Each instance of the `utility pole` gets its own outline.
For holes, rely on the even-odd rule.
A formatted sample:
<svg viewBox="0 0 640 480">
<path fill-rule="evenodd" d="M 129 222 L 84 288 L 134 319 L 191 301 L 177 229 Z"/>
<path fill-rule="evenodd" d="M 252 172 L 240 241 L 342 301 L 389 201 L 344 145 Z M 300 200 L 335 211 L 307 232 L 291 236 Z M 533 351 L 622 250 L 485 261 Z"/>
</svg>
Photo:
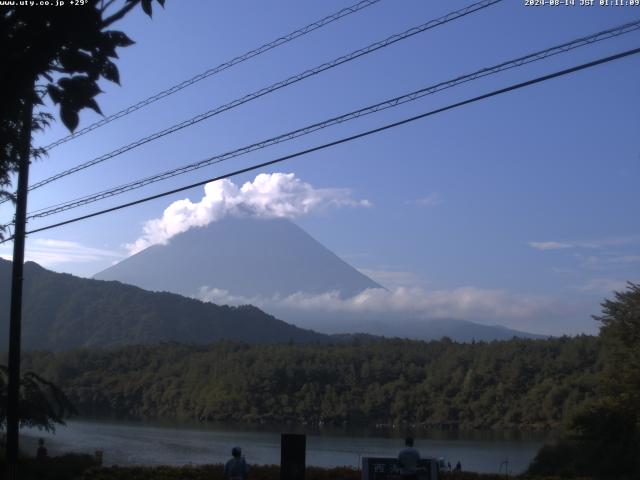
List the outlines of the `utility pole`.
<svg viewBox="0 0 640 480">
<path fill-rule="evenodd" d="M 6 448 L 9 480 L 18 480 L 19 426 L 20 363 L 21 351 L 21 328 L 23 273 L 25 242 L 27 201 L 33 103 L 33 88 L 36 81 L 32 81 L 25 94 L 24 107 L 20 137 L 20 143 L 18 174 L 18 181 L 14 233 L 14 242 L 12 270 L 8 368 L 9 372 L 7 406 L 7 437 Z"/>
</svg>

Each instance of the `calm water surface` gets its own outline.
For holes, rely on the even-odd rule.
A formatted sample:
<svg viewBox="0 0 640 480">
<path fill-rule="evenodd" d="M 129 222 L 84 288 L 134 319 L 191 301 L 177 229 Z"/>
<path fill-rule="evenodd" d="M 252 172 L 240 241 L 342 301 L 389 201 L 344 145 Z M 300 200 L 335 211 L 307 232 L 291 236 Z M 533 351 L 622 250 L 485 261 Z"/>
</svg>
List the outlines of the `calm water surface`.
<svg viewBox="0 0 640 480">
<path fill-rule="evenodd" d="M 326 467 L 339 466 L 359 466 L 362 456 L 395 457 L 404 444 L 400 433 L 362 430 L 300 429 L 265 429 L 223 425 L 209 425 L 205 426 L 95 421 L 69 421 L 66 427 L 59 427 L 54 435 L 32 430 L 23 430 L 22 445 L 25 450 L 35 450 L 37 436 L 45 438 L 50 454 L 56 455 L 67 452 L 92 453 L 97 450 L 103 450 L 105 465 L 173 465 L 221 463 L 229 459 L 231 447 L 238 445 L 242 447 L 248 462 L 255 464 L 278 464 L 280 459 L 280 433 L 307 433 L 307 464 Z M 545 434 L 525 434 L 514 432 L 459 432 L 425 431 L 414 435 L 417 447 L 424 456 L 442 457 L 454 465 L 459 460 L 465 470 L 484 472 L 497 472 L 504 461 L 508 461 L 509 469 L 512 473 L 520 473 L 526 468 L 545 439 Z"/>
</svg>

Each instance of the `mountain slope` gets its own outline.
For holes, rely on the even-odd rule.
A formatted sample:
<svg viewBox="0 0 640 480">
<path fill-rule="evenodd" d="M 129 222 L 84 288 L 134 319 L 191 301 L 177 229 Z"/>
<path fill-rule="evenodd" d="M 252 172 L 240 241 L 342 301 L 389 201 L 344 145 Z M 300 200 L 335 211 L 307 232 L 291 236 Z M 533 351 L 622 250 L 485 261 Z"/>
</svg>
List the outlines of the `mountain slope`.
<svg viewBox="0 0 640 480">
<path fill-rule="evenodd" d="M 489 326 L 458 319 L 447 320 L 412 318 L 404 318 L 402 313 L 361 313 L 312 307 L 304 308 L 280 300 L 296 293 L 313 296 L 338 291 L 341 298 L 346 299 L 371 288 L 384 288 L 338 257 L 289 220 L 229 217 L 201 228 L 194 228 L 173 237 L 167 245 L 154 245 L 95 275 L 97 279 L 116 280 L 153 291 L 167 291 L 187 296 L 204 298 L 201 289 L 215 289 L 227 292 L 213 297 L 217 303 L 256 303 L 273 315 L 291 324 L 328 334 L 343 334 L 355 332 L 386 336 L 426 340 L 437 339 L 447 336 L 457 341 L 486 340 L 503 340 L 515 337 L 538 338 L 543 337 L 498 326 Z"/>
<path fill-rule="evenodd" d="M 167 245 L 154 245 L 97 274 L 94 278 L 104 280 L 116 280 L 153 291 L 169 291 L 188 296 L 196 296 L 202 287 L 224 289 L 236 296 L 270 298 L 276 296 L 284 297 L 299 292 L 319 294 L 338 290 L 344 297 L 350 297 L 368 288 L 381 288 L 378 284 L 347 264 L 292 222 L 281 219 L 264 220 L 248 218 L 229 218 L 198 228 L 193 228 L 172 238 Z"/>
<path fill-rule="evenodd" d="M 65 350 L 70 348 L 175 342 L 204 344 L 223 339 L 242 341 L 251 343 L 304 342 L 326 342 L 330 337 L 290 325 L 252 306 L 232 307 L 215 305 L 169 293 L 155 293 L 119 283 L 80 278 L 47 270 L 32 262 L 26 262 L 24 274 L 24 288 L 22 342 L 25 349 Z M 0 259 L 0 299 L 3 307 L 0 311 L 0 351 L 7 346 L 11 262 Z"/>
</svg>

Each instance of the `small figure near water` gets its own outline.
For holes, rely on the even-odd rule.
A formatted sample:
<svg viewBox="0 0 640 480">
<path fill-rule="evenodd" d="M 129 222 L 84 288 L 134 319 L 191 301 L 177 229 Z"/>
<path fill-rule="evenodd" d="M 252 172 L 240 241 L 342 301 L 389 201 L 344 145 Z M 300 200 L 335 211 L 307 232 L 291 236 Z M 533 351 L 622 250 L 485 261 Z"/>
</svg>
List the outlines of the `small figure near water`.
<svg viewBox="0 0 640 480">
<path fill-rule="evenodd" d="M 38 439 L 38 448 L 36 454 L 36 458 L 39 462 L 48 458 L 48 453 L 47 449 L 44 445 L 45 442 L 43 438 Z"/>
<path fill-rule="evenodd" d="M 455 467 L 455 471 L 461 471 L 462 469 L 461 463 L 462 462 L 458 461 Z"/>
<path fill-rule="evenodd" d="M 414 448 L 414 439 L 408 436 L 405 440 L 405 448 L 399 452 L 398 458 L 401 468 L 401 476 L 403 480 L 418 480 L 418 474 L 417 467 L 421 457 L 419 451 Z"/>
<path fill-rule="evenodd" d="M 245 480 L 249 471 L 249 468 L 243 455 L 240 447 L 234 447 L 232 450 L 232 458 L 225 464 L 224 471 L 224 476 L 225 480 Z"/>
</svg>

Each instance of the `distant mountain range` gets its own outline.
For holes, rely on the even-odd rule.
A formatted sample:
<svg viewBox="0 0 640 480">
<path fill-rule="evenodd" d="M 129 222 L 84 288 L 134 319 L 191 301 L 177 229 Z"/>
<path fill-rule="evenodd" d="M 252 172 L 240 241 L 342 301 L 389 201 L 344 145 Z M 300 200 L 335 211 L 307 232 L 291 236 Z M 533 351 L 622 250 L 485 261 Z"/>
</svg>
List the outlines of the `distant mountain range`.
<svg viewBox="0 0 640 480">
<path fill-rule="evenodd" d="M 188 296 L 200 297 L 203 291 L 214 289 L 228 293 L 214 300 L 224 304 L 229 299 L 249 303 L 264 300 L 259 306 L 277 317 L 298 326 L 329 334 L 361 333 L 428 340 L 447 336 L 457 341 L 509 339 L 513 337 L 542 338 L 541 336 L 509 329 L 502 326 L 489 326 L 458 319 L 421 320 L 387 315 L 352 314 L 334 311 L 292 308 L 285 302 L 278 301 L 297 294 L 314 295 L 338 292 L 341 299 L 351 298 L 367 289 L 379 289 L 383 287 L 351 266 L 325 247 L 294 223 L 285 219 L 265 219 L 229 217 L 202 227 L 197 227 L 175 236 L 165 245 L 154 245 L 95 275 L 95 279 L 116 280 L 153 291 L 166 291 Z"/>
<path fill-rule="evenodd" d="M 24 270 L 24 287 L 22 344 L 24 349 L 31 350 L 43 349 L 57 351 L 80 347 L 105 347 L 136 344 L 153 344 L 163 342 L 174 342 L 204 344 L 224 339 L 256 343 L 324 343 L 332 341 L 329 336 L 296 327 L 281 321 L 253 306 L 230 307 L 216 305 L 170 293 L 156 293 L 121 283 L 86 279 L 50 271 L 32 262 L 26 262 Z M 11 262 L 0 259 L 0 351 L 5 351 L 8 344 L 8 327 Z"/>
<path fill-rule="evenodd" d="M 452 319 L 431 319 L 427 320 L 399 320 L 393 323 L 380 321 L 367 321 L 351 324 L 350 330 L 340 329 L 334 324 L 333 329 L 328 325 L 328 329 L 334 332 L 334 336 L 342 332 L 346 333 L 356 331 L 369 333 L 376 336 L 395 337 L 425 340 L 439 340 L 446 337 L 458 342 L 509 340 L 515 337 L 531 339 L 537 339 L 550 338 L 548 336 L 529 333 L 512 329 L 499 325 L 486 325 L 464 320 Z"/>
</svg>

